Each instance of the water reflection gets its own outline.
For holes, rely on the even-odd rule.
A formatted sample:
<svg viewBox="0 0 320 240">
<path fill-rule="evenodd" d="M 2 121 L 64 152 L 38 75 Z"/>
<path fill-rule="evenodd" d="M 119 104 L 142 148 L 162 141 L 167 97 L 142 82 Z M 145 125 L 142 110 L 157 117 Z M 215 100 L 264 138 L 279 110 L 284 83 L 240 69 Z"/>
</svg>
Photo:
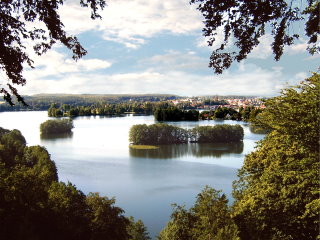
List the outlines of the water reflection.
<svg viewBox="0 0 320 240">
<path fill-rule="evenodd" d="M 49 140 L 47 141 L 53 140 L 53 141 L 61 139 L 65 139 L 72 138 L 73 136 L 73 132 L 67 132 L 69 133 L 64 133 L 48 134 L 40 134 L 40 139 L 42 140 L 46 140 L 44 141 Z"/>
<path fill-rule="evenodd" d="M 242 154 L 244 147 L 243 141 L 238 143 L 195 143 L 183 144 L 163 145 L 156 149 L 147 149 L 149 150 L 141 149 L 136 149 L 130 148 L 129 152 L 131 157 L 143 158 L 164 159 L 180 158 L 184 156 L 188 156 L 203 157 L 214 157 L 219 158 L 224 155 L 233 154 Z"/>
</svg>

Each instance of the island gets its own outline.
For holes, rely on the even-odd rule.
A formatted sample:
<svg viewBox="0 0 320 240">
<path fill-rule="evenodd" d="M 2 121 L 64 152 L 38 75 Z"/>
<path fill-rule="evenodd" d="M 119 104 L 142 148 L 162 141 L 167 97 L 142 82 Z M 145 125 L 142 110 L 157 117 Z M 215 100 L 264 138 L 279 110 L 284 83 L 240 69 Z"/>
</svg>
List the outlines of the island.
<svg viewBox="0 0 320 240">
<path fill-rule="evenodd" d="M 73 128 L 74 128 L 72 119 L 51 119 L 53 120 L 48 120 L 44 122 L 40 125 L 40 130 L 41 134 L 53 134 L 66 133 L 70 133 L 72 129 Z"/>
</svg>

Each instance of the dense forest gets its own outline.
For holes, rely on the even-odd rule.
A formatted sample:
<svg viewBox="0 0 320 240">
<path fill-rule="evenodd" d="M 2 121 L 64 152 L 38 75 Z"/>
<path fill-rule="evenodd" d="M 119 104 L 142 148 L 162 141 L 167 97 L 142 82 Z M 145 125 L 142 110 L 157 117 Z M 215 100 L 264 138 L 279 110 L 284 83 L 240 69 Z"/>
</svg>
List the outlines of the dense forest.
<svg viewBox="0 0 320 240">
<path fill-rule="evenodd" d="M 208 143 L 219 143 L 224 142 L 229 143 L 242 141 L 244 136 L 243 128 L 239 125 L 230 125 L 224 124 L 213 126 L 201 126 L 188 130 L 178 127 L 162 123 L 150 124 L 152 125 L 140 124 L 134 125 L 130 128 L 129 135 L 129 140 L 132 144 L 137 145 L 151 145 L 174 144 L 191 142 Z"/>
<path fill-rule="evenodd" d="M 155 120 L 160 121 L 198 121 L 199 119 L 199 111 L 195 110 L 182 110 L 177 107 L 169 106 L 171 107 L 163 108 L 157 108 L 154 112 L 154 114 Z"/>
<path fill-rule="evenodd" d="M 211 188 L 207 187 L 198 195 L 195 203 L 189 210 L 182 206 L 175 205 L 170 220 L 159 236 L 159 240 L 203 239 L 258 240 L 274 239 L 293 240 L 312 240 L 320 238 L 319 229 L 319 214 L 320 210 L 319 189 L 319 137 L 320 115 L 320 75 L 315 73 L 308 79 L 298 86 L 282 90 L 280 96 L 266 100 L 267 109 L 256 118 L 256 124 L 271 130 L 265 138 L 259 142 L 257 149 L 245 157 L 244 164 L 238 173 L 238 180 L 234 182 L 233 196 L 236 201 L 229 207 L 225 195 Z"/>
<path fill-rule="evenodd" d="M 115 199 L 100 196 L 98 193 L 90 193 L 86 195 L 78 189 L 71 183 L 59 182 L 55 163 L 50 159 L 50 155 L 44 147 L 38 146 L 26 146 L 26 142 L 24 138 L 18 130 L 7 130 L 0 127 L 0 233 L 0 238 L 10 240 L 24 239 L 29 240 L 43 239 L 94 240 L 107 239 L 112 240 L 116 239 L 121 240 L 145 240 L 150 239 L 144 225 L 140 220 L 135 222 L 133 218 L 128 218 L 124 216 L 124 211 L 115 205 Z"/>
</svg>

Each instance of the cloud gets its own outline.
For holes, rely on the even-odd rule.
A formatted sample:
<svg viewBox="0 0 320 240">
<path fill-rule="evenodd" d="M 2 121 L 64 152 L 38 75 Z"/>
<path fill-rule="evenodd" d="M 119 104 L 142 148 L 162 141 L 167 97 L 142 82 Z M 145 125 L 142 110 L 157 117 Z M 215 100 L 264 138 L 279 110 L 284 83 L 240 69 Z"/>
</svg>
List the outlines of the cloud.
<svg viewBox="0 0 320 240">
<path fill-rule="evenodd" d="M 293 45 L 287 46 L 285 50 L 289 55 L 294 55 L 302 53 L 306 53 L 307 52 L 307 48 L 308 46 L 307 41 L 301 40 L 300 43 L 297 43 Z"/>
<path fill-rule="evenodd" d="M 50 76 L 57 76 L 62 75 L 67 73 L 86 72 L 95 71 L 101 69 L 105 69 L 111 67 L 112 63 L 108 61 L 99 59 L 81 59 L 77 61 L 70 59 L 70 57 L 65 54 L 59 52 L 55 50 L 51 50 L 42 56 L 38 56 L 33 53 L 32 58 L 34 61 L 34 65 L 35 69 L 27 68 L 25 75 L 27 79 L 40 78 L 44 78 Z"/>
<path fill-rule="evenodd" d="M 182 52 L 173 50 L 171 50 L 166 53 L 161 55 L 156 55 L 150 58 L 143 59 L 139 63 L 144 66 L 154 70 L 161 71 L 174 71 L 181 70 L 185 71 L 204 70 L 208 70 L 208 60 L 209 59 L 197 56 L 195 52 L 191 51 L 186 52 Z"/>
<path fill-rule="evenodd" d="M 260 38 L 260 44 L 252 50 L 252 51 L 248 56 L 248 58 L 257 59 L 266 59 L 270 57 L 273 53 L 272 49 L 271 44 L 274 40 L 272 36 L 270 34 L 266 34 Z M 307 45 L 307 41 L 300 39 L 299 42 L 289 46 L 285 46 L 284 53 L 286 53 L 290 55 L 294 55 L 304 53 L 306 53 Z"/>
<path fill-rule="evenodd" d="M 160 1 L 156 0 L 115 0 L 108 3 L 108 6 L 101 12 L 102 20 L 91 21 L 89 15 L 89 9 L 81 8 L 77 2 L 66 3 L 60 10 L 61 17 L 67 31 L 76 34 L 90 30 L 94 30 L 102 32 L 102 36 L 105 40 L 119 42 L 130 48 L 137 48 L 145 43 L 145 38 L 149 38 L 161 33 L 182 34 L 189 34 L 202 28 L 202 24 L 200 14 L 193 5 L 191 6 L 186 0 L 164 0 Z"/>
<path fill-rule="evenodd" d="M 260 44 L 254 48 L 248 56 L 249 59 L 266 59 L 272 55 L 272 49 L 271 44 L 273 40 L 272 36 L 270 34 L 266 34 L 260 38 Z"/>
<path fill-rule="evenodd" d="M 280 68 L 269 70 L 261 68 L 253 64 L 242 64 L 239 68 L 233 71 L 229 71 L 224 74 L 219 76 L 211 74 L 203 75 L 195 73 L 189 73 L 180 69 L 173 69 L 166 71 L 160 71 L 160 69 L 153 69 L 149 68 L 139 71 L 109 74 L 93 72 L 72 72 L 57 76 L 51 76 L 44 80 L 41 76 L 33 75 L 32 80 L 28 81 L 27 86 L 20 90 L 23 94 L 46 93 L 82 93 L 105 94 L 111 93 L 130 94 L 163 93 L 175 94 L 185 96 L 214 95 L 244 95 L 267 96 L 277 95 L 285 84 L 287 79 L 292 79 L 292 76 L 285 76 Z M 296 80 L 300 77 L 303 75 L 298 75 Z"/>
</svg>

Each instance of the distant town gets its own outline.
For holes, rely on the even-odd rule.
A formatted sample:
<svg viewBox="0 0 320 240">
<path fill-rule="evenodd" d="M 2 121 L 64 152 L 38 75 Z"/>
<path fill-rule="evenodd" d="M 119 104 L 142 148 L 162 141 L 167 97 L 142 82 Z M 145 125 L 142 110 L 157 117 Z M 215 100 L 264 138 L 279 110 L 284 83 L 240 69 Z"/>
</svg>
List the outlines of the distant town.
<svg viewBox="0 0 320 240">
<path fill-rule="evenodd" d="M 182 105 L 189 106 L 193 108 L 207 110 L 215 110 L 219 107 L 223 107 L 232 108 L 236 110 L 238 110 L 241 108 L 252 107 L 264 109 L 265 107 L 263 100 L 263 98 L 253 97 L 224 97 L 217 96 L 213 97 L 197 97 L 187 98 L 172 100 L 173 105 Z"/>
</svg>

